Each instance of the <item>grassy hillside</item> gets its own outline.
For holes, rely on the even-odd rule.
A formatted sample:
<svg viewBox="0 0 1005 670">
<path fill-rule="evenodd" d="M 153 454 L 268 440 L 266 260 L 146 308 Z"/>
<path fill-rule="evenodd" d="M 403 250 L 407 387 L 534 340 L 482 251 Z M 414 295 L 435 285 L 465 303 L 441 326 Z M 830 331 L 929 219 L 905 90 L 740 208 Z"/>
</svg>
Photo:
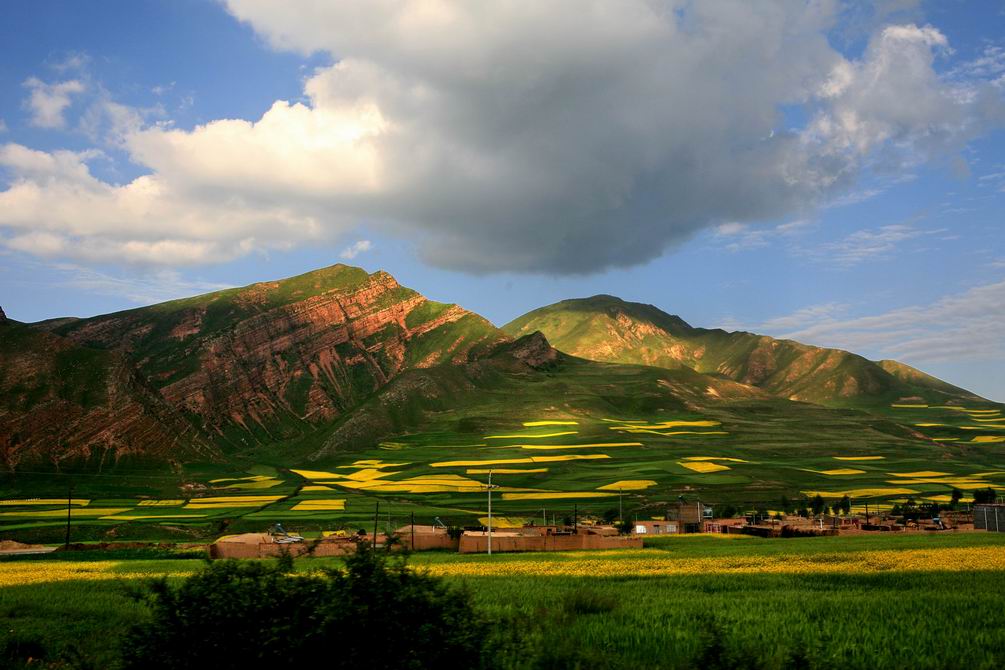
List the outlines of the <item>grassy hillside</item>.
<svg viewBox="0 0 1005 670">
<path fill-rule="evenodd" d="M 888 416 L 851 408 L 837 409 L 776 398 L 755 388 L 690 370 L 598 363 L 554 352 L 539 335 L 502 346 L 493 355 L 467 364 L 412 370 L 400 375 L 343 418 L 305 437 L 251 448 L 230 455 L 226 463 L 182 463 L 171 470 L 108 468 L 99 477 L 73 473 L 78 495 L 89 501 L 75 515 L 74 532 L 78 538 L 195 538 L 242 530 L 259 530 L 276 521 L 304 530 L 371 525 L 376 502 L 388 523 L 399 523 L 413 514 L 426 523 L 437 516 L 450 525 L 477 525 L 487 512 L 485 486 L 493 470 L 495 514 L 517 524 L 520 520 L 595 515 L 619 509 L 628 517 L 661 517 L 666 503 L 682 495 L 718 508 L 780 510 L 783 495 L 793 502 L 819 494 L 831 503 L 848 494 L 854 509 L 886 510 L 897 500 L 948 502 L 955 488 L 968 499 L 977 488 L 1005 489 L 1005 466 L 1000 447 L 1005 440 L 1005 419 L 996 405 L 888 407 Z M 48 504 L 8 503 L 0 513 L 0 537 L 59 541 L 66 508 L 61 500 L 69 473 L 0 478 L 0 499 L 53 498 Z"/>
<path fill-rule="evenodd" d="M 541 331 L 557 349 L 591 360 L 649 365 L 673 369 L 685 366 L 703 373 L 725 376 L 738 382 L 756 387 L 777 397 L 837 406 L 882 406 L 907 398 L 937 403 L 953 400 L 967 402 L 982 401 L 980 397 L 893 361 L 876 363 L 852 353 L 742 332 L 730 332 L 692 327 L 678 317 L 663 312 L 652 306 L 601 295 L 590 298 L 564 301 L 529 312 L 503 327 L 504 331 L 515 337 L 535 331 Z"/>
<path fill-rule="evenodd" d="M 38 442 L 33 434 L 41 432 L 57 451 L 62 438 L 59 423 L 43 431 L 29 420 L 42 396 L 35 386 L 50 379 L 88 395 L 77 400 L 86 406 L 108 393 L 107 370 L 113 360 L 117 376 L 130 381 L 126 386 L 146 398 L 145 406 L 163 405 L 184 424 L 176 430 L 230 453 L 304 437 L 342 417 L 404 370 L 460 363 L 481 357 L 508 338 L 486 320 L 455 305 L 431 302 L 385 273 L 338 265 L 288 279 L 257 284 L 86 319 L 58 319 L 14 329 L 36 351 L 35 359 L 47 372 L 39 378 L 30 367 L 7 367 L 9 413 L 21 423 L 21 443 Z M 81 430 L 82 449 L 102 449 L 106 437 L 119 442 L 122 438 L 96 420 Z M 37 450 L 21 450 L 26 460 L 43 461 Z M 187 460 L 182 450 L 164 459 Z M 132 451 L 154 451 L 141 442 Z"/>
</svg>

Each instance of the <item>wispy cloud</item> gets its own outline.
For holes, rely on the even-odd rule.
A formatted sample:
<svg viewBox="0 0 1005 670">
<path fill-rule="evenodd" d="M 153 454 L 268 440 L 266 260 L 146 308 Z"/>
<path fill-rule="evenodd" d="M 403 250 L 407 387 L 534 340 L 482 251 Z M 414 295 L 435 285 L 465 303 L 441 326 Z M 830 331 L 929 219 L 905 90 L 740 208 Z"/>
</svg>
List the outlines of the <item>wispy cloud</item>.
<svg viewBox="0 0 1005 670">
<path fill-rule="evenodd" d="M 349 260 L 356 258 L 361 253 L 371 250 L 373 246 L 371 241 L 367 240 L 360 240 L 342 250 L 339 255 L 341 258 Z"/>
<path fill-rule="evenodd" d="M 835 347 L 866 354 L 878 358 L 892 358 L 917 363 L 968 360 L 995 360 L 1005 358 L 1005 280 L 975 287 L 964 292 L 944 297 L 930 304 L 905 307 L 870 316 L 846 317 L 849 306 L 832 303 L 807 307 L 788 315 L 767 321 L 749 329 L 816 345 Z"/>
<path fill-rule="evenodd" d="M 52 283 L 56 286 L 71 288 L 93 294 L 122 298 L 136 304 L 144 305 L 157 303 L 202 293 L 232 288 L 232 285 L 184 278 L 180 273 L 172 271 L 160 271 L 138 275 L 113 275 L 73 264 L 59 264 L 49 267 L 60 274 Z"/>
<path fill-rule="evenodd" d="M 799 249 L 799 254 L 831 263 L 839 267 L 851 267 L 870 260 L 887 259 L 905 251 L 905 243 L 911 240 L 948 232 L 946 228 L 932 229 L 919 228 L 910 223 L 892 224 L 872 229 L 862 229 L 854 232 L 842 239 Z"/>
<path fill-rule="evenodd" d="M 31 77 L 22 84 L 29 90 L 29 96 L 25 101 L 24 105 L 30 114 L 30 123 L 35 126 L 43 128 L 62 128 L 65 124 L 64 112 L 70 106 L 73 96 L 81 93 L 86 89 L 82 81 L 75 79 L 54 83 L 46 83 L 35 77 Z"/>
<path fill-rule="evenodd" d="M 770 227 L 761 227 L 735 222 L 721 224 L 715 228 L 715 236 L 725 242 L 724 247 L 727 251 L 734 252 L 745 251 L 769 246 L 775 239 L 795 235 L 811 225 L 812 221 L 804 219 L 800 219 Z"/>
</svg>

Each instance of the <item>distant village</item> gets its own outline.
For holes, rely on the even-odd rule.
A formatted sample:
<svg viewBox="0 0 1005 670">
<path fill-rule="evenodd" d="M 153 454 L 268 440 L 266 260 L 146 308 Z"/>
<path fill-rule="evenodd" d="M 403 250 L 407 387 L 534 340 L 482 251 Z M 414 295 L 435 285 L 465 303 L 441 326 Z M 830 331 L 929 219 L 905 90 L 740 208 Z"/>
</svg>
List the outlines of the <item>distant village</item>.
<svg viewBox="0 0 1005 670">
<path fill-rule="evenodd" d="M 995 502 L 955 505 L 956 509 L 940 509 L 939 505 L 903 507 L 899 505 L 893 510 L 868 514 L 841 513 L 840 505 L 822 513 L 753 513 L 741 516 L 715 517 L 714 508 L 699 502 L 678 501 L 668 504 L 662 518 L 634 519 L 613 523 L 587 517 L 560 524 L 539 524 L 530 521 L 519 527 L 493 527 L 488 524 L 479 528 L 449 527 L 442 523 L 423 525 L 411 523 L 398 527 L 392 532 L 374 533 L 360 528 L 355 534 L 344 530 L 322 532 L 321 537 L 312 539 L 288 532 L 279 523 L 267 532 L 238 534 L 222 537 L 210 546 L 211 558 L 262 558 L 283 556 L 337 556 L 353 552 L 360 543 L 372 546 L 419 551 L 440 550 L 466 554 L 485 553 L 571 551 L 642 548 L 645 538 L 691 534 L 737 534 L 765 538 L 827 536 L 882 533 L 1005 532 L 1005 505 Z"/>
</svg>

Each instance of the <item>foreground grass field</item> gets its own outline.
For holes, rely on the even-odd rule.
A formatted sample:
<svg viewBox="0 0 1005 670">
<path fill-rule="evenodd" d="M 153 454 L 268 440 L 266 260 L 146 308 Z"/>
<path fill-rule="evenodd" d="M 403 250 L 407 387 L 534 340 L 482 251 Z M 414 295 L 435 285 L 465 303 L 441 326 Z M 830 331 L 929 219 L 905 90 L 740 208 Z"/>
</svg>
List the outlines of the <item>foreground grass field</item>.
<svg viewBox="0 0 1005 670">
<path fill-rule="evenodd" d="M 665 538 L 649 544 L 645 550 L 482 556 L 431 553 L 413 556 L 413 564 L 471 588 L 478 606 L 495 619 L 500 637 L 507 640 L 496 659 L 502 667 L 657 668 L 722 667 L 779 668 L 996 668 L 1005 660 L 1005 611 L 1000 600 L 1005 588 L 1005 535 L 961 534 L 940 536 L 850 537 L 769 540 L 704 537 Z M 202 560 L 106 556 L 96 553 L 65 561 L 58 557 L 0 562 L 1 664 L 30 653 L 53 667 L 115 668 L 120 633 L 147 616 L 146 608 L 129 597 L 129 588 L 148 576 L 166 574 L 178 579 L 200 568 Z M 297 563 L 299 571 L 330 565 L 331 561 L 309 559 Z"/>
</svg>

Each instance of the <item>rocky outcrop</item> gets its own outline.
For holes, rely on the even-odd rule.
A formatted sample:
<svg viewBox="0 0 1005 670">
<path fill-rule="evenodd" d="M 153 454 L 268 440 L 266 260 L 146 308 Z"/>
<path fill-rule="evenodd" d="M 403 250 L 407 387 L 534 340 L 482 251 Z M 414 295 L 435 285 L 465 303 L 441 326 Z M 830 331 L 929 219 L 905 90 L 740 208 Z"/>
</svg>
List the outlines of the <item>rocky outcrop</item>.
<svg viewBox="0 0 1005 670">
<path fill-rule="evenodd" d="M 83 348 L 66 339 L 10 322 L 0 333 L 0 464 L 10 472 L 30 464 L 59 468 L 65 463 L 89 462 L 99 469 L 130 457 L 153 458 L 163 460 L 215 460 L 220 453 L 179 413 L 144 386 L 126 361 L 112 353 Z"/>
<path fill-rule="evenodd" d="M 341 416 L 404 370 L 473 360 L 508 338 L 487 321 L 457 306 L 435 303 L 404 287 L 384 271 L 370 274 L 356 268 L 337 266 L 287 280 L 263 283 L 117 314 L 69 322 L 55 330 L 80 345 L 117 353 L 134 365 L 140 380 L 169 406 L 191 418 L 199 430 L 224 447 L 240 447 L 295 438 Z"/>
<path fill-rule="evenodd" d="M 519 339 L 508 348 L 508 353 L 525 364 L 535 369 L 541 369 L 549 367 L 557 361 L 559 352 L 550 345 L 544 335 L 539 330 Z"/>
</svg>

